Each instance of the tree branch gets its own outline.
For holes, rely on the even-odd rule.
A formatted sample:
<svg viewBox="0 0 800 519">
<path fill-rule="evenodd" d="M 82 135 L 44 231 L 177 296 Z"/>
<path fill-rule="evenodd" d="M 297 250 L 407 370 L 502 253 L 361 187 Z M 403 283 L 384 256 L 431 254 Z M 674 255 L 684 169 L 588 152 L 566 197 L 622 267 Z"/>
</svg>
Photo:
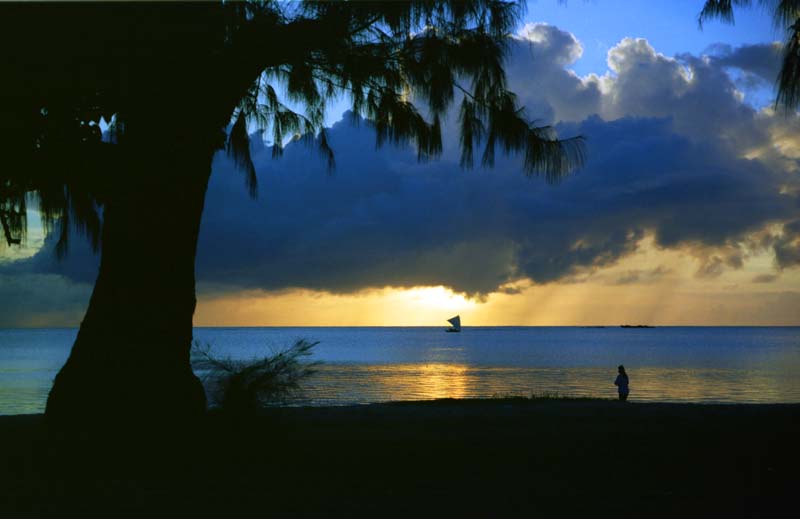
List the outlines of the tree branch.
<svg viewBox="0 0 800 519">
<path fill-rule="evenodd" d="M 14 245 L 21 245 L 21 238 L 12 238 L 10 227 L 7 220 L 7 216 L 5 211 L 0 211 L 0 222 L 2 226 L 7 243 L 9 246 Z"/>
</svg>

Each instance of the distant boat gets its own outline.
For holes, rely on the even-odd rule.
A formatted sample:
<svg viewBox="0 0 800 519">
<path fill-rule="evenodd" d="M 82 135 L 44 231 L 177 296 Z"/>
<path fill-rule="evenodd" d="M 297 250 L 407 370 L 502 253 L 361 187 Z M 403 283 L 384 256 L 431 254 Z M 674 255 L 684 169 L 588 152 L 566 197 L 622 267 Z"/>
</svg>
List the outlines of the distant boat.
<svg viewBox="0 0 800 519">
<path fill-rule="evenodd" d="M 447 320 L 452 325 L 450 328 L 446 329 L 446 332 L 460 332 L 461 330 L 461 325 L 460 316 L 458 315 Z"/>
<path fill-rule="evenodd" d="M 655 326 L 647 325 L 622 325 L 619 327 L 624 328 L 655 328 Z"/>
</svg>

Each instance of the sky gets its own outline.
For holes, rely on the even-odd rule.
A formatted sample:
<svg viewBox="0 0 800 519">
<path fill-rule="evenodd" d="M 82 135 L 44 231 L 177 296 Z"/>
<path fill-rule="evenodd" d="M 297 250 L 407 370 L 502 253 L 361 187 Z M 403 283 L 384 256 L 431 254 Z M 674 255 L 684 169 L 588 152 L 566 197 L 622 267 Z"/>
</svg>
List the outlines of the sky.
<svg viewBox="0 0 800 519">
<path fill-rule="evenodd" d="M 561 137 L 581 135 L 587 139 L 587 165 L 555 186 L 523 175 L 519 157 L 501 157 L 493 169 L 460 169 L 454 115 L 445 122 L 443 157 L 421 165 L 410 147 L 375 147 L 375 136 L 366 120 L 356 124 L 340 103 L 327 115 L 338 168 L 331 175 L 313 150 L 296 141 L 288 145 L 283 158 L 274 161 L 267 146 L 255 141 L 252 152 L 259 176 L 259 198 L 250 200 L 241 175 L 221 153 L 215 159 L 198 245 L 196 326 L 340 326 L 447 325 L 445 319 L 460 313 L 464 325 L 800 325 L 800 120 L 771 110 L 781 34 L 760 8 L 739 11 L 735 27 L 709 21 L 700 31 L 696 22 L 700 1 L 532 1 L 512 44 L 506 68 L 510 86 L 533 119 L 555 125 Z M 86 308 L 98 262 L 85 241 L 74 240 L 70 255 L 60 262 L 54 258 L 54 236 L 44 237 L 34 211 L 25 249 L 0 248 L 0 326 L 76 326 Z"/>
</svg>

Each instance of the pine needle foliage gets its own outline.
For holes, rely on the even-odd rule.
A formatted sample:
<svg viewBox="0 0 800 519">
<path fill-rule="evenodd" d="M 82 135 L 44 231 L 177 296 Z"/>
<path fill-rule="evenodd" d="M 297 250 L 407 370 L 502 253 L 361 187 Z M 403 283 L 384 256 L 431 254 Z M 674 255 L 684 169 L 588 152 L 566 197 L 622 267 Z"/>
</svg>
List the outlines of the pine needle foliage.
<svg viewBox="0 0 800 519">
<path fill-rule="evenodd" d="M 776 101 L 776 105 L 782 107 L 788 111 L 792 112 L 797 110 L 800 105 L 800 15 L 790 27 L 790 35 L 783 51 L 782 67 L 777 81 L 778 93 Z"/>
<path fill-rule="evenodd" d="M 775 25 L 786 30 L 786 41 L 784 45 L 781 69 L 776 80 L 777 93 L 775 107 L 782 109 L 788 114 L 795 114 L 800 107 L 800 0 L 758 0 L 758 4 L 772 12 Z M 704 22 L 715 18 L 727 23 L 734 23 L 734 8 L 747 7 L 753 6 L 754 0 L 707 0 L 698 18 L 701 29 Z"/>
<path fill-rule="evenodd" d="M 216 396 L 220 409 L 226 413 L 239 416 L 256 414 L 262 407 L 283 403 L 300 390 L 302 382 L 315 373 L 319 362 L 312 362 L 307 359 L 313 355 L 313 348 L 320 343 L 298 338 L 290 347 L 262 357 L 244 361 L 218 357 L 211 353 L 211 346 L 194 342 L 192 352 L 194 368 L 200 372 L 211 390 L 212 397 Z"/>
<path fill-rule="evenodd" d="M 249 135 L 255 130 L 272 140 L 272 155 L 279 158 L 288 139 L 298 138 L 316 148 L 330 169 L 336 164 L 323 124 L 331 100 L 350 98 L 352 111 L 374 125 L 377 147 L 385 143 L 411 143 L 422 161 L 438 156 L 442 150 L 442 119 L 454 103 L 461 102 L 461 164 L 470 168 L 479 146 L 483 165 L 492 165 L 496 150 L 522 155 L 524 173 L 556 182 L 583 162 L 583 139 L 559 140 L 552 128 L 536 127 L 507 89 L 503 65 L 512 33 L 524 12 L 526 2 L 501 0 L 317 1 L 286 2 L 265 0 L 244 2 L 35 4 L 0 7 L 0 47 L 10 53 L 0 90 L 5 112 L 0 121 L 0 140 L 11 154 L 11 166 L 0 171 L 0 209 L 6 244 L 25 241 L 23 206 L 33 195 L 43 215 L 45 230 L 59 232 L 59 255 L 67 252 L 70 226 L 85 232 L 98 247 L 102 209 L 136 173 L 120 167 L 145 144 L 168 146 L 175 140 L 226 150 L 243 174 L 251 196 L 257 194 L 257 177 L 250 153 Z M 111 124 L 107 138 L 102 137 L 101 124 Z"/>
</svg>

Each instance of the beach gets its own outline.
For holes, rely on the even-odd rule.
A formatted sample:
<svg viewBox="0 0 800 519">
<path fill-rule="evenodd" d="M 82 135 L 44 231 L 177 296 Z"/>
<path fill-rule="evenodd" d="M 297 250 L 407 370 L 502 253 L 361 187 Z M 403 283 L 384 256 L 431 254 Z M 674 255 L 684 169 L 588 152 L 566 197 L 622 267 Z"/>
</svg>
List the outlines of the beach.
<svg viewBox="0 0 800 519">
<path fill-rule="evenodd" d="M 800 482 L 800 453 L 796 440 L 800 435 L 800 405 L 723 405 L 624 403 L 608 400 L 531 399 L 511 398 L 389 403 L 359 406 L 266 409 L 262 416 L 236 422 L 212 412 L 188 432 L 159 444 L 149 444 L 140 437 L 108 438 L 102 442 L 62 442 L 47 433 L 42 415 L 0 416 L 0 464 L 4 517 L 36 517 L 73 512 L 114 517 L 157 511 L 203 516 L 412 516 L 529 517 L 541 512 L 544 517 L 582 516 L 691 517 L 774 517 L 791 503 Z M 149 438 L 171 437 L 156 424 L 140 424 Z"/>
</svg>

